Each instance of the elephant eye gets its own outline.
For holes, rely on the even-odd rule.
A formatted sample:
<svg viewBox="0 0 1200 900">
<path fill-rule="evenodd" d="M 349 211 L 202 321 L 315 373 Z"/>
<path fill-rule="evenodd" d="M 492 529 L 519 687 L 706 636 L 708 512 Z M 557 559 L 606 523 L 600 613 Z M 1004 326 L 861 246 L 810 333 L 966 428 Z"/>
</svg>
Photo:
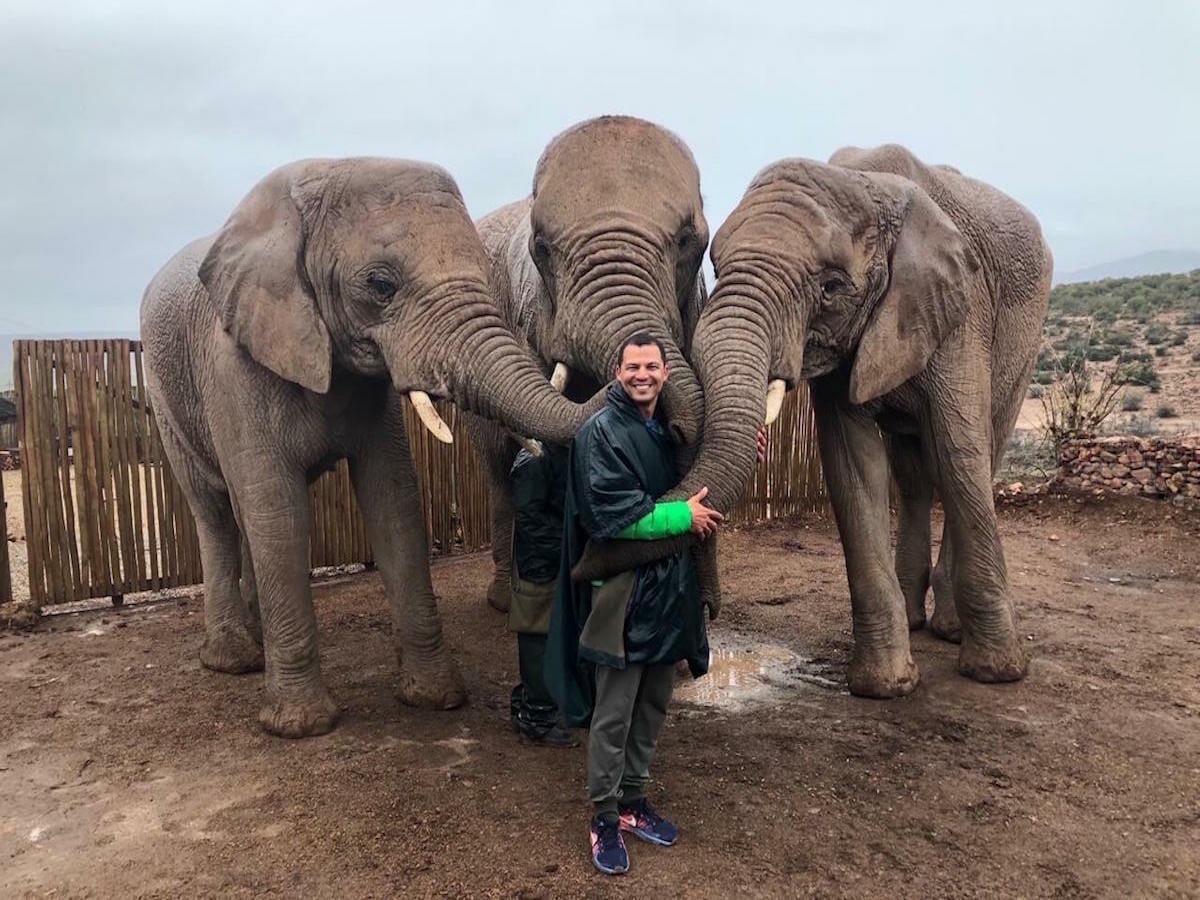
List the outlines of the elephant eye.
<svg viewBox="0 0 1200 900">
<path fill-rule="evenodd" d="M 831 297 L 851 287 L 849 280 L 843 274 L 832 272 L 825 272 L 821 278 L 821 287 L 822 293 L 826 298 Z"/>
<path fill-rule="evenodd" d="M 384 275 L 377 273 L 372 273 L 367 278 L 366 283 L 368 288 L 377 299 L 384 300 L 388 299 L 396 293 L 397 285 L 391 279 Z"/>
<path fill-rule="evenodd" d="M 544 238 L 539 234 L 534 236 L 532 249 L 535 260 L 543 264 L 549 260 L 550 252 L 549 247 Z"/>
</svg>

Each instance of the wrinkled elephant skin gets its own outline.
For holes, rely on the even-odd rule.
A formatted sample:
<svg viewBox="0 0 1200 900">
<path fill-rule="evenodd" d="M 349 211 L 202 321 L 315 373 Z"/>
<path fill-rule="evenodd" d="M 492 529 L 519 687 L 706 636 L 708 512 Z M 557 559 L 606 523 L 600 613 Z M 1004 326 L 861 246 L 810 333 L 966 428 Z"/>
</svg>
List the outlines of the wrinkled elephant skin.
<svg viewBox="0 0 1200 900">
<path fill-rule="evenodd" d="M 253 188 L 218 233 L 189 244 L 156 275 L 144 295 L 141 315 L 150 397 L 167 456 L 196 519 L 205 585 L 205 637 L 200 660 L 208 668 L 231 673 L 266 670 L 267 699 L 259 719 L 270 732 L 294 738 L 329 731 L 338 711 L 322 680 L 309 581 L 309 483 L 340 458 L 349 458 L 351 476 L 390 603 L 403 701 L 441 709 L 463 703 L 465 690 L 444 643 L 430 580 L 424 525 L 402 412 L 403 395 L 430 408 L 426 394 L 444 397 L 526 435 L 545 440 L 567 441 L 588 412 L 556 393 L 501 321 L 489 292 L 486 255 L 452 178 L 432 165 L 385 159 L 306 160 L 282 167 Z"/>
</svg>

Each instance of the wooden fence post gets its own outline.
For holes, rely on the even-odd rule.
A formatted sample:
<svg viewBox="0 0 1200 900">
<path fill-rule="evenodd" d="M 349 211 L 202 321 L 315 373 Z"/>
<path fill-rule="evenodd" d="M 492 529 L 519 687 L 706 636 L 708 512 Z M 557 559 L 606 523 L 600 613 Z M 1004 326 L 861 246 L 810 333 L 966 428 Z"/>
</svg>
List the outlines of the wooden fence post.
<svg viewBox="0 0 1200 900">
<path fill-rule="evenodd" d="M 12 602 L 13 598 L 7 528 L 7 502 L 5 498 L 3 478 L 0 478 L 0 604 Z"/>
</svg>

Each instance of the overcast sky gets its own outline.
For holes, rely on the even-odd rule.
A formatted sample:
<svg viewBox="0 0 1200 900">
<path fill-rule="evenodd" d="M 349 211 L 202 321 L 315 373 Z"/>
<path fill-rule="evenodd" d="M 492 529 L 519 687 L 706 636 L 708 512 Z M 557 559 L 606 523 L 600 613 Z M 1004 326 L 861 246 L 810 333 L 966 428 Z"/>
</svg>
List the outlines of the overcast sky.
<svg viewBox="0 0 1200 900">
<path fill-rule="evenodd" d="M 693 149 L 701 170 L 708 217 L 714 232 L 761 166 L 786 155 L 826 159 L 838 146 L 902 141 L 928 161 L 949 163 L 1012 194 L 1039 215 L 1061 273 L 1149 250 L 1200 247 L 1200 3 L 1058 2 L 939 3 L 655 2 L 383 2 L 293 0 L 268 7 L 244 0 L 195 3 L 6 0 L 0 14 L 0 332 L 126 331 L 135 329 L 141 292 L 152 275 L 184 242 L 217 229 L 250 186 L 278 164 L 308 156 L 385 155 L 436 161 L 453 172 L 475 217 L 527 193 L 535 160 L 551 136 L 576 121 L 607 112 L 650 118 L 675 130 Z"/>
</svg>

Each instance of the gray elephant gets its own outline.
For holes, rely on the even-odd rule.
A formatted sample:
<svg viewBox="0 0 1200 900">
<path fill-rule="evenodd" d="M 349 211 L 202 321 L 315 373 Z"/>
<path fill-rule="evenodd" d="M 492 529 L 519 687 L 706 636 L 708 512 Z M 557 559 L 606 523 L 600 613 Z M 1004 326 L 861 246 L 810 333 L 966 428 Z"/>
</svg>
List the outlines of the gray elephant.
<svg viewBox="0 0 1200 900">
<path fill-rule="evenodd" d="M 395 159 L 304 160 L 276 170 L 251 190 L 218 234 L 190 243 L 155 276 L 144 295 L 141 315 L 150 397 L 169 461 L 196 518 L 205 583 L 205 639 L 200 657 L 205 667 L 229 673 L 266 669 L 267 701 L 258 718 L 269 732 L 295 738 L 332 729 L 338 711 L 321 678 L 315 618 L 309 584 L 308 484 L 340 458 L 346 457 L 391 608 L 404 702 L 447 709 L 464 702 L 464 686 L 446 650 L 431 585 L 425 533 L 401 406 L 406 394 L 431 431 L 449 437 L 428 396 L 447 397 L 524 435 L 561 442 L 569 439 L 589 412 L 556 393 L 501 321 L 489 292 L 487 258 L 452 177 L 434 166 Z"/>
<path fill-rule="evenodd" d="M 657 125 L 636 118 L 608 116 L 576 124 L 551 140 L 536 166 L 531 196 L 499 208 L 476 222 L 492 265 L 493 291 L 506 323 L 526 346 L 531 359 L 573 398 L 583 399 L 611 380 L 620 343 L 633 332 L 646 331 L 664 342 L 671 374 L 663 393 L 663 406 L 682 447 L 694 445 L 703 413 L 702 390 L 684 354 L 705 294 L 700 266 L 709 235 L 702 207 L 698 170 L 689 149 L 677 136 Z M 512 505 L 508 487 L 509 471 L 518 448 L 511 438 L 493 424 L 468 419 L 473 441 L 481 451 L 489 478 L 494 577 L 487 596 L 492 607 L 507 611 L 510 600 Z M 706 589 L 715 592 L 715 566 L 710 551 L 705 557 Z M 693 457 L 684 449 L 687 465 Z"/>
<path fill-rule="evenodd" d="M 908 632 L 925 623 L 925 594 L 932 578 L 935 600 L 932 628 L 941 637 L 960 641 L 959 672 L 982 682 L 1002 682 L 1023 678 L 1028 659 L 1017 635 L 991 493 L 992 476 L 1014 423 L 1034 365 L 1048 303 L 1053 263 L 1034 215 L 1007 196 L 948 167 L 928 166 L 894 144 L 873 150 L 840 149 L 827 165 L 803 159 L 783 160 L 761 171 L 712 242 L 717 284 L 696 328 L 692 358 L 707 394 L 704 438 L 694 467 L 677 494 L 707 483 L 712 505 L 727 511 L 743 489 L 754 464 L 756 429 L 777 412 L 785 390 L 809 379 L 824 471 L 846 558 L 855 642 L 847 679 L 853 694 L 890 698 L 911 692 L 919 677 L 910 653 Z M 930 511 L 935 491 L 945 507 L 945 528 L 938 565 L 931 573 Z M 901 492 L 894 566 L 889 543 L 888 462 Z M 576 574 L 601 572 L 608 563 L 598 552 Z"/>
</svg>

